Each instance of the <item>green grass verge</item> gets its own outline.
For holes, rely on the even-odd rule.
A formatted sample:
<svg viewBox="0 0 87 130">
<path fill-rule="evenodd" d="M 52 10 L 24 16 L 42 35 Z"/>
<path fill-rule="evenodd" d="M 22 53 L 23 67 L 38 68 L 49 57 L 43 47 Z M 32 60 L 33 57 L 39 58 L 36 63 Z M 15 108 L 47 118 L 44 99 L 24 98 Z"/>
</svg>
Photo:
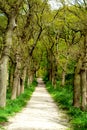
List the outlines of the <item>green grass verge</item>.
<svg viewBox="0 0 87 130">
<path fill-rule="evenodd" d="M 3 123 L 8 121 L 8 117 L 11 116 L 13 116 L 15 113 L 20 111 L 27 103 L 27 102 L 30 98 L 32 94 L 35 89 L 35 87 L 37 84 L 37 83 L 35 80 L 31 85 L 26 87 L 24 93 L 22 94 L 16 99 L 15 100 L 7 99 L 7 104 L 5 108 L 0 108 L 0 124 L 3 124 Z M 0 125 L 0 129 L 3 129 L 1 125 Z"/>
<path fill-rule="evenodd" d="M 46 84 L 46 87 L 49 92 L 52 96 L 54 100 L 62 109 L 66 110 L 70 118 L 70 122 L 72 125 L 74 130 L 87 130 L 87 112 L 84 112 L 82 111 L 78 108 L 76 108 L 72 106 L 73 98 L 73 89 L 72 85 L 70 85 L 68 84 L 63 87 L 61 86 L 59 81 L 58 80 L 57 87 L 55 90 L 54 88 L 51 83 L 51 82 L 48 81 Z"/>
</svg>

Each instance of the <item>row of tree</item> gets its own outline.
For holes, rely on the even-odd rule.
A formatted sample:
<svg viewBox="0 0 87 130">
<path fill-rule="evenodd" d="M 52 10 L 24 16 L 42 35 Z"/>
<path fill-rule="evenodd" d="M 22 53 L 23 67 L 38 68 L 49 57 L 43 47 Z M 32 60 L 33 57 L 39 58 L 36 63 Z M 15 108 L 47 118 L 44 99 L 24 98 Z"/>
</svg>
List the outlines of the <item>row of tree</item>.
<svg viewBox="0 0 87 130">
<path fill-rule="evenodd" d="M 7 88 L 10 87 L 11 87 L 12 91 L 12 94 L 11 99 L 14 99 L 24 91 L 24 82 L 26 78 L 27 75 L 28 77 L 28 81 L 29 83 L 32 82 L 34 76 L 33 75 L 35 74 L 37 67 L 33 67 L 36 65 L 34 63 L 35 61 L 33 57 L 33 52 L 36 45 L 38 41 L 43 30 L 42 24 L 42 16 L 44 11 L 44 9 L 46 13 L 46 6 L 48 6 L 46 1 L 43 2 L 39 0 L 35 1 L 29 0 L 12 0 L 14 1 L 8 0 L 0 0 L 0 17 L 1 21 L 0 26 L 1 30 L 0 31 L 0 47 L 1 45 L 0 52 L 0 107 L 4 107 L 6 104 L 6 96 Z"/>
<path fill-rule="evenodd" d="M 37 75 L 48 74 L 48 79 L 52 81 L 52 83 L 56 88 L 56 80 L 61 79 L 62 86 L 64 86 L 66 79 L 66 75 L 74 74 L 74 85 L 73 106 L 81 108 L 85 111 L 87 104 L 87 4 L 86 0 L 82 0 L 81 2 L 78 0 L 72 3 L 60 0 L 61 6 L 56 10 L 52 10 L 47 0 L 41 1 L 43 0 L 4 0 L 0 0 L 0 107 L 4 107 L 6 104 L 6 99 L 7 89 L 11 89 L 11 99 L 14 99 L 22 93 L 24 92 L 24 83 L 27 78 L 28 84 L 32 82 L 34 77 Z"/>
</svg>

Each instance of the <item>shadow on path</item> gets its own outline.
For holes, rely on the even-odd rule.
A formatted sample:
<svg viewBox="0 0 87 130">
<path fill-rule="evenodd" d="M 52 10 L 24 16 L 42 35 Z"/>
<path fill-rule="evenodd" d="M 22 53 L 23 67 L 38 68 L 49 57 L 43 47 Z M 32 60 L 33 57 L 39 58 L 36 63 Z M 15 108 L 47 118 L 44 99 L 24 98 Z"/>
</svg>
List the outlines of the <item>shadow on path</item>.
<svg viewBox="0 0 87 130">
<path fill-rule="evenodd" d="M 67 117 L 64 113 L 60 111 L 47 91 L 43 82 L 42 79 L 39 78 L 38 81 L 38 86 L 37 86 L 35 91 L 32 96 L 30 101 L 29 101 L 27 105 L 20 113 L 16 114 L 17 115 L 9 119 L 9 125 L 4 127 L 7 130 L 66 130 L 69 126 Z"/>
</svg>

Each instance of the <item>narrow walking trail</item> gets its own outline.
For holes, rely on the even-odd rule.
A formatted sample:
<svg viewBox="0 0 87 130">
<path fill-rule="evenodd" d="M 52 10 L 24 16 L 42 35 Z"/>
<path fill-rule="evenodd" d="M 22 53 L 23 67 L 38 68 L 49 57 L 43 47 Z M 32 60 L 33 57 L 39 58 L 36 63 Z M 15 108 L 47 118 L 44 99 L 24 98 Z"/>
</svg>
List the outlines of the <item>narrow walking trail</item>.
<svg viewBox="0 0 87 130">
<path fill-rule="evenodd" d="M 67 130 L 68 126 L 66 115 L 58 109 L 58 106 L 56 105 L 47 91 L 43 82 L 42 79 L 39 78 L 38 81 L 38 86 L 37 86 L 35 91 L 32 96 L 30 101 L 29 101 L 27 105 L 20 113 L 16 114 L 16 116 L 10 118 L 9 121 L 8 126 L 5 126 L 5 129 L 8 130 Z"/>
</svg>

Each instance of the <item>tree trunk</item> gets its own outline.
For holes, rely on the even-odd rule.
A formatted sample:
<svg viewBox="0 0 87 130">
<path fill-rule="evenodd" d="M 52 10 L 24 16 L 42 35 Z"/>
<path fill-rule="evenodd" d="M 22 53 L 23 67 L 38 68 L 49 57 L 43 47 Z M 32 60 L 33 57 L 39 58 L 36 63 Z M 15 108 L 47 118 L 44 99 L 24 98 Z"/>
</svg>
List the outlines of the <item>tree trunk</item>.
<svg viewBox="0 0 87 130">
<path fill-rule="evenodd" d="M 21 92 L 21 87 L 20 80 L 20 76 L 19 74 L 18 80 L 17 91 L 17 95 L 15 96 L 20 96 Z"/>
<path fill-rule="evenodd" d="M 81 102 L 80 100 L 81 98 L 81 88 L 80 83 L 81 77 L 80 79 L 80 74 L 75 74 L 74 79 L 74 86 L 73 99 L 73 103 L 74 107 L 80 108 L 81 104 L 80 106 Z"/>
<path fill-rule="evenodd" d="M 12 90 L 12 94 L 11 98 L 12 100 L 15 99 L 16 99 L 16 98 L 18 94 L 17 95 L 18 90 L 19 80 L 19 75 L 18 68 L 16 67 L 14 75 L 14 78 Z"/>
<path fill-rule="evenodd" d="M 73 105 L 78 108 L 80 108 L 81 104 L 81 80 L 80 73 L 82 65 L 82 57 L 80 57 L 78 61 L 77 65 L 75 69 L 74 80 L 74 86 L 73 99 Z"/>
<path fill-rule="evenodd" d="M 49 52 L 49 65 L 48 70 L 49 80 L 53 82 L 52 75 L 52 63 L 53 61 L 51 52 Z"/>
<path fill-rule="evenodd" d="M 29 77 L 29 83 L 31 84 L 33 81 L 33 77 L 32 73 Z"/>
<path fill-rule="evenodd" d="M 14 73 L 16 65 L 10 61 L 9 65 L 10 69 L 9 76 L 9 89 L 12 89 L 14 77 Z"/>
<path fill-rule="evenodd" d="M 87 99 L 87 83 L 86 74 L 87 72 L 84 70 L 82 70 L 81 75 L 81 79 L 82 93 L 82 105 L 81 103 L 82 110 L 86 110 L 87 104 L 86 97 Z"/>
<path fill-rule="evenodd" d="M 20 87 L 21 91 L 20 89 L 21 93 L 24 93 L 24 85 L 26 77 L 26 68 L 24 68 L 22 76 L 20 80 L 21 88 Z"/>
<path fill-rule="evenodd" d="M 17 53 L 16 58 L 16 66 L 14 74 L 14 80 L 12 90 L 12 94 L 11 99 L 13 99 L 11 100 L 16 99 L 16 97 L 20 95 L 20 75 L 21 65 L 20 61 L 20 57 Z"/>
<path fill-rule="evenodd" d="M 56 88 L 56 84 L 57 76 L 57 65 L 56 67 L 55 62 L 53 62 L 52 69 L 52 84 L 54 87 L 55 88 Z"/>
<path fill-rule="evenodd" d="M 81 102 L 82 106 L 82 109 L 85 110 L 87 109 L 87 33 L 85 34 L 84 45 L 85 49 L 84 53 L 84 57 L 81 71 L 81 81 L 82 95 L 82 104 Z"/>
<path fill-rule="evenodd" d="M 5 37 L 4 41 L 5 39 L 5 46 L 3 50 L 3 54 L 2 52 L 3 55 L 1 56 L 0 67 L 0 107 L 4 107 L 6 104 L 6 89 L 8 82 L 8 63 L 9 57 L 8 57 L 10 53 L 10 49 L 12 45 L 12 34 L 14 26 L 15 17 L 12 15 L 9 20 L 9 22 L 7 30 Z"/>
<path fill-rule="evenodd" d="M 24 81 L 21 77 L 20 79 L 20 87 L 21 85 L 20 89 L 20 93 L 24 93 Z"/>
<path fill-rule="evenodd" d="M 1 61 L 0 66 L 0 107 L 5 107 L 6 103 L 6 88 L 8 84 L 8 57 L 6 56 L 4 56 Z"/>
<path fill-rule="evenodd" d="M 48 74 L 49 76 L 49 81 L 52 81 L 52 68 L 50 66 Z"/>
<path fill-rule="evenodd" d="M 61 85 L 64 86 L 65 84 L 65 79 L 66 73 L 64 69 L 62 72 L 62 80 Z"/>
</svg>

